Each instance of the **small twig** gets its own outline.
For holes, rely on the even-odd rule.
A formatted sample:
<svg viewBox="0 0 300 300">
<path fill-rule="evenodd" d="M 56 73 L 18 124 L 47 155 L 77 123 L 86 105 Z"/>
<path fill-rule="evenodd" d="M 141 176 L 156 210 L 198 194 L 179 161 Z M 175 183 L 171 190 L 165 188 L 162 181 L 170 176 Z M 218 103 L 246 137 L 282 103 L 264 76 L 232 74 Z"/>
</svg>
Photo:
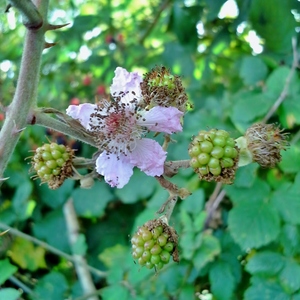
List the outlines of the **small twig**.
<svg viewBox="0 0 300 300">
<path fill-rule="evenodd" d="M 37 296 L 32 290 L 17 278 L 14 276 L 10 276 L 9 280 L 24 291 L 26 293 L 30 295 L 32 296 L 30 297 L 36 298 Z"/>
<path fill-rule="evenodd" d="M 299 59 L 296 47 L 297 46 L 297 42 L 296 38 L 293 37 L 292 39 L 293 55 L 293 62 L 292 67 L 288 76 L 286 79 L 286 81 L 283 89 L 279 97 L 268 112 L 264 118 L 263 117 L 262 123 L 266 123 L 274 113 L 275 112 L 276 112 L 278 108 L 285 99 L 287 97 L 288 93 L 289 86 L 290 84 L 296 68 L 298 67 L 298 61 Z"/>
<path fill-rule="evenodd" d="M 84 294 L 96 293 L 96 290 L 90 273 L 88 270 L 86 260 L 84 255 L 80 255 L 73 253 L 74 261 L 76 272 Z M 71 247 L 75 244 L 79 236 L 79 226 L 76 213 L 74 207 L 72 197 L 64 205 L 63 210 L 68 232 L 69 243 Z M 87 299 L 92 300 L 98 300 L 98 296 L 92 296 Z"/>
<path fill-rule="evenodd" d="M 218 207 L 221 202 L 226 194 L 226 191 L 224 190 L 222 190 L 219 194 L 215 199 L 215 200 L 212 204 L 212 205 L 208 211 L 207 219 L 206 219 L 204 227 L 204 230 L 208 228 L 209 224 L 210 221 L 213 215 L 213 214 Z"/>
<path fill-rule="evenodd" d="M 170 195 L 178 194 L 178 189 L 177 185 L 174 184 L 167 180 L 162 176 L 155 176 L 156 180 L 158 181 L 161 186 L 169 191 Z"/>
<path fill-rule="evenodd" d="M 168 146 L 171 140 L 171 138 L 169 134 L 165 134 L 164 138 L 164 142 L 162 147 L 164 151 L 167 151 Z"/>
<path fill-rule="evenodd" d="M 190 167 L 190 160 L 181 160 L 177 161 L 169 161 L 165 162 L 164 169 L 164 175 L 165 175 L 170 178 L 177 174 L 178 173 L 178 169 L 181 168 L 186 169 Z"/>
<path fill-rule="evenodd" d="M 9 0 L 11 6 L 16 8 L 21 13 L 23 20 L 23 25 L 29 29 L 34 30 L 41 28 L 43 24 L 43 19 L 36 7 L 32 2 L 31 0 Z"/>
<path fill-rule="evenodd" d="M 219 181 L 216 185 L 214 190 L 208 201 L 207 201 L 205 206 L 207 211 L 210 209 L 218 195 L 221 190 L 223 184 L 220 182 Z"/>
<path fill-rule="evenodd" d="M 148 28 L 144 34 L 141 38 L 139 42 L 141 44 L 143 44 L 145 40 L 151 32 L 156 25 L 159 19 L 161 14 L 171 2 L 171 0 L 167 0 L 163 2 L 154 19 L 151 23 L 151 24 Z"/>
<path fill-rule="evenodd" d="M 36 244 L 59 256 L 60 256 L 71 262 L 75 263 L 75 259 L 70 255 L 48 244 L 22 232 L 3 223 L 0 223 L 0 229 L 5 230 L 10 230 L 10 234 L 17 236 L 18 236 L 27 240 L 31 241 Z M 88 270 L 99 277 L 103 277 L 107 276 L 107 273 L 99 270 L 91 266 L 87 265 Z"/>
</svg>

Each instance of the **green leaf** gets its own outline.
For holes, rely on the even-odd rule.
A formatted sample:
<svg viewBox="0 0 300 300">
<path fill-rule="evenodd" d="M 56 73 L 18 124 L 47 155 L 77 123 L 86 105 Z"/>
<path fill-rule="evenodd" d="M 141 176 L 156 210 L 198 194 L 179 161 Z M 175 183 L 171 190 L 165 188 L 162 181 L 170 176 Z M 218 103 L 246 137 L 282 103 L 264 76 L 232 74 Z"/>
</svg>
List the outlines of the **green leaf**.
<svg viewBox="0 0 300 300">
<path fill-rule="evenodd" d="M 17 237 L 14 241 L 13 245 L 12 246 L 10 256 L 14 262 L 20 266 L 21 268 L 30 270 L 31 271 L 35 271 L 40 268 L 46 268 L 45 255 L 45 249 L 40 246 L 35 247 L 33 243 L 29 241 L 22 238 Z"/>
<path fill-rule="evenodd" d="M 133 298 L 129 297 L 129 289 L 119 284 L 115 284 L 108 287 L 104 288 L 102 293 L 101 294 L 103 300 L 113 300 L 120 299 L 124 300 Z"/>
<path fill-rule="evenodd" d="M 230 233 L 236 242 L 245 250 L 249 248 L 258 248 L 269 243 L 277 238 L 280 231 L 280 219 L 277 210 L 269 203 L 264 202 L 263 200 L 259 201 L 245 200 L 235 207 L 229 212 L 228 222 Z"/>
<path fill-rule="evenodd" d="M 276 207 L 280 214 L 283 220 L 290 223 L 295 225 L 300 224 L 299 213 L 300 215 L 300 192 L 299 185 L 295 183 L 287 189 L 275 191 L 271 198 L 271 201 L 275 207 Z"/>
<path fill-rule="evenodd" d="M 88 247 L 87 247 L 85 235 L 83 234 L 79 234 L 77 239 L 75 243 L 72 246 L 72 253 L 76 255 L 85 255 Z"/>
<path fill-rule="evenodd" d="M 218 239 L 213 236 L 209 235 L 203 235 L 202 240 L 202 242 L 199 249 L 198 248 L 193 259 L 193 262 L 195 267 L 198 271 L 202 268 L 209 262 L 213 261 L 215 257 L 215 256 L 219 254 L 221 250 L 220 244 Z"/>
<path fill-rule="evenodd" d="M 58 272 L 52 271 L 53 272 L 49 273 L 41 278 L 36 285 L 34 289 L 34 291 L 36 294 L 38 299 L 48 300 L 59 299 L 65 299 L 64 295 L 68 288 L 68 285 L 66 279 L 64 275 Z"/>
<path fill-rule="evenodd" d="M 236 173 L 236 177 L 234 181 L 234 186 L 237 187 L 249 188 L 253 185 L 255 180 L 257 176 L 257 171 L 259 167 L 260 166 L 256 163 L 252 163 L 250 164 L 245 166 L 238 169 Z"/>
<path fill-rule="evenodd" d="M 61 209 L 56 210 L 51 212 L 47 214 L 45 214 L 43 220 L 35 223 L 33 227 L 33 231 L 35 236 L 40 239 L 44 239 L 51 245 L 63 251 L 69 252 L 70 249 L 68 240 L 67 231 L 65 220 L 64 216 Z"/>
<path fill-rule="evenodd" d="M 283 268 L 284 264 L 283 258 L 279 253 L 268 251 L 262 251 L 264 252 L 259 252 L 257 253 L 249 259 L 247 264 L 246 266 L 246 270 L 253 275 L 260 275 L 273 276 L 275 275 Z"/>
<path fill-rule="evenodd" d="M 209 271 L 209 279 L 211 283 L 211 289 L 212 293 L 216 299 L 221 300 L 228 300 L 232 299 L 232 295 L 235 287 L 235 282 L 234 277 L 231 271 L 230 267 L 227 263 L 220 261 L 216 261 L 212 266 Z"/>
<path fill-rule="evenodd" d="M 232 201 L 236 204 L 242 203 L 251 199 L 252 202 L 261 201 L 262 199 L 267 200 L 269 197 L 270 192 L 270 188 L 268 184 L 264 181 L 257 177 L 256 177 L 253 184 L 248 188 L 242 187 L 244 188 L 238 187 L 234 185 L 224 187 L 226 191 Z"/>
<path fill-rule="evenodd" d="M 294 225 L 289 224 L 285 224 L 282 228 L 280 236 L 280 240 L 281 244 L 284 249 L 284 251 L 285 255 L 289 256 L 293 256 L 300 251 L 300 235 L 298 227 Z"/>
<path fill-rule="evenodd" d="M 296 173 L 300 171 L 300 149 L 299 147 L 295 145 L 291 145 L 289 149 L 287 151 L 283 151 L 281 152 L 282 158 L 282 160 L 280 164 L 279 165 L 280 169 L 286 173 Z"/>
<path fill-rule="evenodd" d="M 291 294 L 298 290 L 300 287 L 300 266 L 297 262 L 293 261 L 287 260 L 283 269 L 280 273 L 279 276 L 280 282 L 285 291 L 289 294 Z"/>
<path fill-rule="evenodd" d="M 10 263 L 8 259 L 4 259 L 6 260 L 0 260 L 0 271 L 1 269 L 0 276 L 0 285 L 2 285 L 9 277 L 15 273 L 18 269 L 17 267 L 11 264 Z"/>
<path fill-rule="evenodd" d="M 21 294 L 20 291 L 12 288 L 4 288 L 0 290 L 0 300 L 17 300 Z"/>
<path fill-rule="evenodd" d="M 67 179 L 59 189 L 55 190 L 50 190 L 47 184 L 43 184 L 38 186 L 37 189 L 40 195 L 44 195 L 40 199 L 48 206 L 54 209 L 60 206 L 67 201 L 71 194 L 72 193 L 75 181 L 73 180 Z"/>
<path fill-rule="evenodd" d="M 129 183 L 123 188 L 121 189 L 117 189 L 115 193 L 118 198 L 124 203 L 129 204 L 134 203 L 143 199 L 145 199 L 151 196 L 155 189 L 157 185 L 156 181 L 153 177 L 149 176 L 138 170 L 135 170 L 133 175 L 130 179 Z"/>
<path fill-rule="evenodd" d="M 282 104 L 281 108 L 281 112 L 279 116 L 282 127 L 291 129 L 295 127 L 295 125 L 299 125 L 300 123 L 300 108 L 299 95 L 296 95 L 292 96 L 288 96 Z"/>
<path fill-rule="evenodd" d="M 240 75 L 246 85 L 255 85 L 256 83 L 265 79 L 268 72 L 267 66 L 266 65 L 260 58 L 251 56 L 249 57 L 244 57 L 242 61 L 240 72 Z"/>
<path fill-rule="evenodd" d="M 197 189 L 196 191 L 192 193 L 192 195 L 183 200 L 181 205 L 181 209 L 184 209 L 185 211 L 194 215 L 198 215 L 202 210 L 204 205 L 205 196 L 204 191 L 203 189 Z"/>
<path fill-rule="evenodd" d="M 104 182 L 95 182 L 94 186 L 90 189 L 86 189 L 76 188 L 73 192 L 71 196 L 74 201 L 74 207 L 77 215 L 82 216 L 87 218 L 96 217 L 100 217 L 104 215 L 104 211 L 108 203 L 114 199 L 114 197 L 109 188 Z"/>
<path fill-rule="evenodd" d="M 182 300 L 193 299 L 195 294 L 195 291 L 194 286 L 190 286 L 186 285 L 180 290 L 180 293 L 178 299 L 178 300 Z"/>
<path fill-rule="evenodd" d="M 269 279 L 256 276 L 251 277 L 251 285 L 246 291 L 244 295 L 244 300 L 291 300 L 289 295 L 285 293 L 285 292 L 279 284 L 272 279 Z"/>
</svg>

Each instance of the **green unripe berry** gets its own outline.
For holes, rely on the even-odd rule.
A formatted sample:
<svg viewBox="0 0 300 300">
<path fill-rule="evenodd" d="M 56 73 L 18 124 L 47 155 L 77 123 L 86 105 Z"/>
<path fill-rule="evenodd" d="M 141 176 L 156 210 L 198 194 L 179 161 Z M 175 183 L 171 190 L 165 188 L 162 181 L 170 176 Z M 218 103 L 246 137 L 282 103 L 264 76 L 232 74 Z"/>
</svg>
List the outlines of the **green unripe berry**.
<svg viewBox="0 0 300 300">
<path fill-rule="evenodd" d="M 43 160 L 45 161 L 49 160 L 53 160 L 53 157 L 50 152 L 43 152 L 42 155 Z"/>
<path fill-rule="evenodd" d="M 51 149 L 49 144 L 45 144 L 42 146 L 42 150 L 45 152 L 51 152 Z"/>
<path fill-rule="evenodd" d="M 143 252 L 142 257 L 145 262 L 151 261 L 150 260 L 151 258 L 151 254 L 149 250 L 147 250 Z"/>
<path fill-rule="evenodd" d="M 161 235 L 165 236 L 167 239 L 169 238 L 169 234 L 167 232 L 163 232 Z"/>
<path fill-rule="evenodd" d="M 157 255 L 163 250 L 161 248 L 157 243 L 150 251 L 152 255 Z"/>
<path fill-rule="evenodd" d="M 221 167 L 220 166 L 214 167 L 216 168 L 209 167 L 209 171 L 214 175 L 217 176 L 221 174 Z"/>
<path fill-rule="evenodd" d="M 207 153 L 200 153 L 197 158 L 198 162 L 202 165 L 206 165 L 209 161 L 210 159 L 210 155 Z"/>
<path fill-rule="evenodd" d="M 226 145 L 231 147 L 234 148 L 235 146 L 235 140 L 232 138 L 228 138 L 226 142 Z"/>
<path fill-rule="evenodd" d="M 34 164 L 34 169 L 37 171 L 46 164 L 43 163 L 45 162 L 40 161 Z"/>
<path fill-rule="evenodd" d="M 35 150 L 37 154 L 38 153 L 41 153 L 43 151 L 42 148 L 43 147 L 39 147 Z"/>
<path fill-rule="evenodd" d="M 219 130 L 216 132 L 216 136 L 223 136 L 225 139 L 229 138 L 229 133 L 227 131 L 223 130 Z"/>
<path fill-rule="evenodd" d="M 45 174 L 51 174 L 52 172 L 52 170 L 46 166 L 42 166 L 40 170 Z"/>
<path fill-rule="evenodd" d="M 173 243 L 169 242 L 162 248 L 165 250 L 169 252 L 172 252 L 174 247 Z"/>
<path fill-rule="evenodd" d="M 51 169 L 55 169 L 57 166 L 57 164 L 55 160 L 49 160 L 46 162 L 46 166 Z"/>
<path fill-rule="evenodd" d="M 236 158 L 238 154 L 237 150 L 234 148 L 233 149 L 233 154 L 231 158 Z"/>
<path fill-rule="evenodd" d="M 164 236 L 162 235 L 158 237 L 157 242 L 160 247 L 162 247 L 166 245 L 167 243 L 167 238 Z"/>
<path fill-rule="evenodd" d="M 148 269 L 152 269 L 154 266 L 155 265 L 150 262 L 147 262 L 146 265 L 147 270 Z"/>
<path fill-rule="evenodd" d="M 51 179 L 51 175 L 49 174 L 45 174 L 43 177 L 43 179 L 47 181 Z"/>
<path fill-rule="evenodd" d="M 144 241 L 142 237 L 141 236 L 137 236 L 135 240 L 135 244 L 138 246 L 143 246 L 145 242 Z"/>
<path fill-rule="evenodd" d="M 56 160 L 57 165 L 60 167 L 62 167 L 65 162 L 63 158 L 60 158 Z"/>
<path fill-rule="evenodd" d="M 230 158 L 226 157 L 222 159 L 221 162 L 224 168 L 232 167 L 234 164 L 233 160 Z"/>
<path fill-rule="evenodd" d="M 216 136 L 213 142 L 215 146 L 217 146 L 224 147 L 226 143 L 226 141 L 225 137 L 221 136 Z"/>
<path fill-rule="evenodd" d="M 196 156 L 200 154 L 201 152 L 200 146 L 198 145 L 194 145 L 196 146 L 193 146 L 191 150 L 193 150 L 191 152 L 192 156 Z"/>
<path fill-rule="evenodd" d="M 170 255 L 171 256 L 169 252 L 165 250 L 164 250 L 160 253 L 160 257 L 162 261 L 162 262 L 167 263 L 168 263 L 170 259 Z"/>
<path fill-rule="evenodd" d="M 63 153 L 62 156 L 65 161 L 68 161 L 69 159 L 69 154 L 67 153 Z"/>
<path fill-rule="evenodd" d="M 145 230 L 142 234 L 142 237 L 144 241 L 148 241 L 152 239 L 152 234 L 149 230 Z"/>
<path fill-rule="evenodd" d="M 224 151 L 224 157 L 226 157 L 231 158 L 234 154 L 233 148 L 229 146 L 225 146 Z"/>
<path fill-rule="evenodd" d="M 158 255 L 152 255 L 150 262 L 153 264 L 157 264 L 161 261 L 161 257 Z"/>
<path fill-rule="evenodd" d="M 192 157 L 190 161 L 190 166 L 193 168 L 197 168 L 201 166 L 200 162 L 197 160 L 197 157 Z"/>
<path fill-rule="evenodd" d="M 163 232 L 163 227 L 162 226 L 158 226 L 155 228 L 159 231 L 159 235 L 161 235 Z"/>
<path fill-rule="evenodd" d="M 215 132 L 209 132 L 205 134 L 204 135 L 204 139 L 208 141 L 212 141 L 215 137 L 216 136 Z"/>
<path fill-rule="evenodd" d="M 136 252 L 134 251 L 132 254 L 132 255 L 134 259 L 138 259 L 139 258 Z"/>
<path fill-rule="evenodd" d="M 42 177 L 46 174 L 40 170 L 38 170 L 37 173 L 40 178 L 44 178 Z"/>
<path fill-rule="evenodd" d="M 211 142 L 207 141 L 203 141 L 201 144 L 201 151 L 205 153 L 209 153 L 211 152 L 213 148 L 213 144 Z"/>
<path fill-rule="evenodd" d="M 50 146 L 51 151 L 58 150 L 59 148 L 58 144 L 54 143 L 51 143 Z"/>
<path fill-rule="evenodd" d="M 137 241 L 138 235 L 136 234 L 131 238 L 131 242 L 133 246 L 134 245 L 136 244 L 136 239 Z"/>
<path fill-rule="evenodd" d="M 143 255 L 144 249 L 143 247 L 137 247 L 135 250 L 135 252 L 137 256 L 137 258 L 139 258 Z"/>
<path fill-rule="evenodd" d="M 57 160 L 58 159 L 62 157 L 62 155 L 60 151 L 56 150 L 52 150 L 51 153 L 53 158 Z"/>
<path fill-rule="evenodd" d="M 164 263 L 160 261 L 158 264 L 155 264 L 156 269 L 159 270 L 163 268 L 164 264 Z"/>
<path fill-rule="evenodd" d="M 160 230 L 158 228 L 154 228 L 152 231 L 152 233 L 153 239 L 157 239 L 160 235 Z"/>
<path fill-rule="evenodd" d="M 219 159 L 215 158 L 212 157 L 209 162 L 208 165 L 210 168 L 217 168 L 220 164 Z"/>
<path fill-rule="evenodd" d="M 209 171 L 207 170 L 207 166 L 202 166 L 204 167 L 201 167 L 198 169 L 200 174 L 203 175 L 207 175 Z"/>
<path fill-rule="evenodd" d="M 147 250 L 149 250 L 154 246 L 155 242 L 152 238 L 151 240 L 146 241 L 144 245 L 144 249 Z"/>
<path fill-rule="evenodd" d="M 59 168 L 54 169 L 52 170 L 52 174 L 56 176 L 60 174 L 61 173 L 61 169 Z"/>
<path fill-rule="evenodd" d="M 66 151 L 66 147 L 64 145 L 60 144 L 59 146 L 58 144 L 58 149 L 61 153 L 65 153 Z"/>
<path fill-rule="evenodd" d="M 223 148 L 219 146 L 215 146 L 211 152 L 211 156 L 215 157 L 213 158 L 218 158 L 218 159 L 222 157 L 223 157 L 224 153 L 224 149 Z"/>
<path fill-rule="evenodd" d="M 194 145 L 199 144 L 204 141 L 204 135 L 199 135 L 195 137 L 193 141 L 193 143 L 196 144 Z"/>
<path fill-rule="evenodd" d="M 142 266 L 146 264 L 146 263 L 141 256 L 138 260 L 138 263 Z"/>
</svg>

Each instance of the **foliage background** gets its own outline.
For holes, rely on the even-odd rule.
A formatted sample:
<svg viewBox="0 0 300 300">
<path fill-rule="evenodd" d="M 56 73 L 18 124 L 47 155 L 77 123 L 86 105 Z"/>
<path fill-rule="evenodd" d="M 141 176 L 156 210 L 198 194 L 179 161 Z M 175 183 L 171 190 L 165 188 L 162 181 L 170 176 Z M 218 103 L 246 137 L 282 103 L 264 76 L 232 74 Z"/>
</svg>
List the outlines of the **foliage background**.
<svg viewBox="0 0 300 300">
<path fill-rule="evenodd" d="M 73 197 L 82 232 L 74 252 L 86 255 L 89 264 L 100 270 L 108 270 L 106 278 L 92 277 L 104 300 L 125 299 L 173 299 L 260 300 L 265 299 L 300 300 L 300 151 L 299 135 L 300 125 L 300 82 L 297 72 L 291 80 L 286 99 L 269 122 L 280 122 L 290 132 L 291 148 L 283 154 L 283 161 L 273 170 L 264 170 L 253 164 L 239 169 L 234 186 L 225 187 L 227 194 L 221 205 L 211 230 L 203 232 L 203 221 L 206 217 L 205 204 L 215 187 L 214 183 L 199 182 L 197 176 L 190 170 L 181 171 L 172 181 L 191 190 L 194 194 L 178 204 L 171 220 L 180 235 L 180 264 L 171 263 L 156 275 L 147 269 L 139 269 L 130 255 L 129 235 L 147 220 L 151 219 L 168 196 L 155 180 L 136 170 L 128 185 L 121 190 L 112 189 L 103 182 L 96 182 L 92 190 L 82 190 L 72 181 L 67 181 L 58 191 L 50 191 L 47 187 L 31 180 L 28 174 L 29 166 L 23 159 L 29 156 L 28 151 L 46 142 L 46 134 L 54 141 L 71 145 L 78 150 L 77 155 L 90 158 L 95 149 L 53 132 L 46 132 L 44 128 L 33 126 L 25 130 L 5 174 L 10 179 L 3 185 L 0 197 L 0 222 L 14 227 L 67 253 L 71 254 L 62 207 L 69 197 Z M 95 96 L 101 97 L 107 93 L 117 66 L 145 73 L 156 65 L 164 65 L 182 77 L 188 95 L 195 108 L 185 116 L 183 132 L 176 135 L 177 144 L 170 146 L 168 156 L 170 160 L 188 159 L 187 150 L 191 137 L 207 127 L 229 130 L 234 138 L 242 135 L 247 127 L 264 117 L 283 90 L 293 59 L 291 38 L 299 32 L 300 2 L 291 0 L 236 0 L 237 14 L 234 13 L 234 0 L 167 1 L 149 0 L 139 1 L 113 0 L 84 1 L 78 0 L 68 1 L 50 0 L 49 19 L 52 24 L 71 23 L 66 29 L 46 33 L 47 42 L 60 42 L 57 46 L 44 51 L 39 88 L 39 105 L 63 110 L 77 97 L 81 103 L 93 101 Z M 73 266 L 63 258 L 36 246 L 27 240 L 7 234 L 0 238 L 0 299 L 81 299 L 82 291 Z M 5 106 L 10 104 L 16 85 L 25 31 L 18 12 L 13 9 L 5 15 L 6 2 L 0 2 L 0 101 Z M 12 275 L 28 286 L 37 295 L 21 294 L 12 280 Z M 225 2 L 231 4 L 230 14 L 226 16 L 221 9 Z"/>
</svg>

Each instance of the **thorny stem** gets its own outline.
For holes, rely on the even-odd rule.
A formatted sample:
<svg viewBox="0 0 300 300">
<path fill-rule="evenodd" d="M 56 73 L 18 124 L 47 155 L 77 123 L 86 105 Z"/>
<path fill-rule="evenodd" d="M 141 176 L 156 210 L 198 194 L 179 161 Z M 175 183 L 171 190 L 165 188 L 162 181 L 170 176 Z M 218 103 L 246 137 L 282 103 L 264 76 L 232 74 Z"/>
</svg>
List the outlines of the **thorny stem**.
<svg viewBox="0 0 300 300">
<path fill-rule="evenodd" d="M 30 241 L 40 246 L 57 255 L 62 257 L 71 262 L 75 263 L 75 259 L 70 255 L 46 243 L 35 238 L 20 231 L 5 224 L 0 222 L 0 229 L 4 230 L 8 230 L 9 228 L 9 233 L 13 235 L 18 236 L 25 239 Z M 107 276 L 107 273 L 99 270 L 91 266 L 87 265 L 88 270 L 95 275 L 100 277 L 104 277 Z"/>
<path fill-rule="evenodd" d="M 91 275 L 87 267 L 86 259 L 84 255 L 80 255 L 73 253 L 74 262 L 77 275 L 83 291 L 85 295 L 86 294 L 95 293 L 96 291 Z M 78 239 L 79 235 L 79 226 L 76 214 L 73 203 L 73 199 L 71 197 L 64 205 L 63 210 L 66 223 L 68 232 L 69 243 L 71 247 L 75 244 Z M 92 300 L 98 300 L 98 296 L 92 296 L 87 299 Z"/>
<path fill-rule="evenodd" d="M 43 19 L 37 8 L 32 2 L 31 0 L 9 0 L 11 7 L 15 7 L 21 13 L 23 20 L 23 25 L 29 29 L 39 29 L 43 24 Z"/>
<path fill-rule="evenodd" d="M 26 33 L 19 77 L 14 97 L 7 111 L 5 121 L 0 133 L 0 178 L 2 178 L 4 171 L 20 137 L 21 132 L 25 129 L 27 116 L 30 109 L 32 107 L 36 104 L 37 96 L 37 89 L 38 85 L 41 61 L 41 58 L 45 43 L 43 25 L 40 29 L 34 30 L 27 30 Z M 48 0 L 35 0 L 34 2 L 44 20 L 46 19 L 48 7 Z M 27 17 L 28 21 L 33 21 L 37 19 L 32 10 L 28 9 L 29 10 L 24 9 L 23 12 Z M 19 1 L 15 0 L 10 3 L 17 6 L 20 5 L 29 8 L 31 1 Z M 37 23 L 27 23 L 27 28 L 35 27 Z M 4 181 L 0 181 L 0 184 Z"/>
<path fill-rule="evenodd" d="M 293 36 L 292 40 L 293 54 L 293 62 L 292 67 L 288 76 L 286 79 L 286 81 L 283 89 L 279 97 L 268 112 L 262 121 L 262 123 L 266 123 L 276 111 L 280 105 L 285 99 L 288 95 L 288 90 L 292 79 L 295 72 L 295 70 L 298 66 L 299 55 L 298 54 L 296 49 L 297 45 L 297 40 Z"/>
</svg>

